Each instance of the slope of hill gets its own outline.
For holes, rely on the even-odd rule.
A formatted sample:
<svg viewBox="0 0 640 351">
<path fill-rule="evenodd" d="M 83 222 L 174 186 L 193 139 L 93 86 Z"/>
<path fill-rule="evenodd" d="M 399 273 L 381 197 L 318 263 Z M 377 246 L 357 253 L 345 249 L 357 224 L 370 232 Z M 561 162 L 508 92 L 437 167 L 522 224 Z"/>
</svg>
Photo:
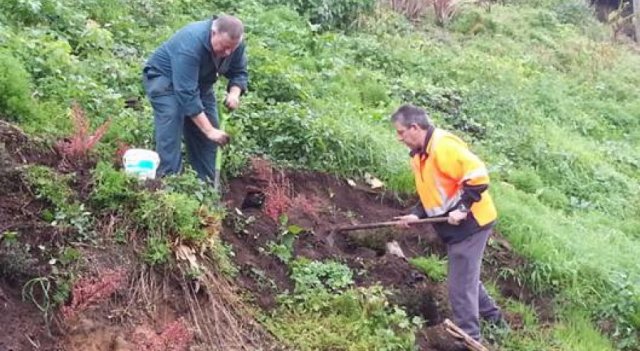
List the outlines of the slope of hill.
<svg viewBox="0 0 640 351">
<path fill-rule="evenodd" d="M 226 185 L 246 173 L 249 156 L 261 155 L 277 165 L 358 178 L 368 172 L 380 178 L 403 199 L 413 186 L 404 148 L 396 142 L 387 122 L 389 113 L 404 101 L 427 107 L 437 124 L 466 138 L 491 167 L 492 190 L 500 211 L 499 232 L 508 240 L 520 265 L 495 268 L 496 290 L 506 290 L 500 280 L 516 281 L 532 294 L 548 298 L 553 311 L 541 314 L 525 307 L 536 300 L 510 294 L 503 300 L 524 322 L 500 344 L 502 348 L 582 350 L 638 349 L 640 322 L 640 210 L 639 57 L 631 45 L 611 42 L 609 31 L 581 1 L 505 1 L 500 4 L 462 5 L 452 18 L 435 16 L 429 7 L 416 23 L 370 0 L 242 1 L 121 1 L 11 0 L 0 3 L 0 117 L 18 124 L 23 131 L 2 133 L 0 162 L 11 166 L 2 197 L 29 204 L 24 207 L 2 202 L 2 275 L 39 303 L 47 321 L 63 307 L 79 304 L 68 295 L 82 278 L 100 273 L 90 259 L 104 242 L 130 242 L 132 251 L 117 255 L 146 266 L 125 272 L 130 284 L 143 272 L 182 272 L 183 281 L 225 281 L 218 271 L 245 277 L 243 257 L 228 258 L 236 245 L 221 217 L 233 218 L 234 208 L 224 209 L 212 193 L 188 176 L 178 177 L 168 191 L 153 192 L 162 185 L 137 186 L 115 171 L 117 154 L 129 146 L 153 148 L 151 112 L 141 90 L 140 69 L 148 53 L 183 24 L 220 12 L 235 13 L 246 22 L 251 77 L 250 90 L 239 111 L 223 116 L 234 141 L 223 156 Z M 302 330 L 291 328 L 322 306 L 309 305 L 317 295 L 296 296 L 297 272 L 311 264 L 289 259 L 267 271 L 256 271 L 243 287 L 276 278 L 276 290 L 295 288 L 274 311 L 261 317 L 262 327 L 242 329 L 244 309 L 230 286 L 221 302 L 229 311 L 220 322 L 239 327 L 229 342 L 277 342 L 299 348 L 332 348 L 331 344 L 312 345 L 296 338 Z M 407 349 L 416 327 L 399 309 L 360 334 L 363 345 L 390 345 L 390 349 Z M 108 120 L 103 137 L 89 156 L 66 155 L 64 146 L 83 134 L 74 124 L 84 119 L 70 101 L 78 101 L 94 130 Z M 330 271 L 345 280 L 320 289 L 322 295 L 344 290 L 366 310 L 377 291 L 357 295 L 349 278 L 347 266 L 313 266 L 312 272 Z M 183 243 L 212 250 L 205 274 L 173 257 Z M 179 305 L 156 328 L 159 332 L 182 316 L 197 322 L 194 306 Z M 297 255 L 302 251 L 260 241 L 262 255 Z M 25 133 L 39 142 L 36 154 L 16 148 Z M 166 221 L 156 225 L 146 212 L 161 211 Z M 339 313 L 330 315 L 326 322 L 348 324 Z M 7 299 L 19 298 L 19 288 L 7 288 Z M 188 294 L 191 286 L 174 286 L 172 292 Z M 275 219 L 268 229 L 285 236 Z M 121 283 L 123 273 L 111 272 L 109 276 Z M 198 341 L 216 333 L 200 330 Z M 328 252 L 309 259 L 327 259 Z M 221 232 L 223 240 L 208 240 Z M 391 333 L 377 340 L 382 329 Z M 43 306 L 42 292 L 50 304 Z M 204 223 L 193 219 L 198 212 Z"/>
</svg>

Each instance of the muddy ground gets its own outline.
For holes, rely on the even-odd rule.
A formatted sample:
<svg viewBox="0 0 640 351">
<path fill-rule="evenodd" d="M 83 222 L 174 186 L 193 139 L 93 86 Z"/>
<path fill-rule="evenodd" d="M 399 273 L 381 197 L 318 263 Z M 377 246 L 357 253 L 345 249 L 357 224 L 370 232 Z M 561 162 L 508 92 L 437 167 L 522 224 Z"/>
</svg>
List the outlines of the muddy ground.
<svg viewBox="0 0 640 351">
<path fill-rule="evenodd" d="M 92 188 L 90 170 L 94 164 L 85 159 L 79 164 L 70 163 L 45 143 L 29 138 L 17 128 L 1 122 L 0 130 L 0 234 L 0 323 L 4 326 L 0 338 L 0 350 L 137 351 L 173 350 L 185 351 L 193 338 L 189 306 L 185 306 L 185 290 L 170 272 L 150 273 L 141 268 L 133 245 L 116 244 L 113 230 L 118 218 L 106 213 L 96 214 L 98 241 L 92 244 L 76 243 L 42 217 L 51 205 L 34 195 L 20 173 L 25 164 L 41 164 L 74 176 L 71 185 L 78 199 L 85 201 Z M 337 234 L 329 241 L 331 229 L 339 225 L 384 221 L 406 212 L 415 199 L 400 200 L 394 194 L 372 189 L 365 184 L 351 185 L 345 180 L 321 173 L 276 170 L 263 160 L 255 160 L 246 174 L 227 183 L 223 199 L 228 209 L 222 234 L 223 239 L 232 245 L 240 272 L 235 282 L 258 307 L 268 310 L 275 308 L 276 294 L 293 289 L 287 266 L 265 250 L 269 242 L 276 241 L 280 230 L 279 216 L 285 213 L 288 225 L 294 224 L 303 228 L 294 245 L 294 255 L 318 260 L 336 259 L 361 272 L 355 279 L 358 285 L 382 284 L 393 292 L 392 301 L 404 307 L 409 314 L 423 317 L 429 326 L 419 334 L 421 350 L 451 350 L 450 340 L 437 325 L 451 316 L 446 297 L 446 285 L 432 280 L 411 267 L 404 259 L 388 254 L 385 249 L 387 241 L 396 240 L 408 258 L 433 254 L 444 257 L 445 249 L 429 225 L 403 231 L 394 228 Z M 43 301 L 42 290 L 35 289 L 32 297 L 24 296 L 24 284 L 35 278 L 61 276 L 59 263 L 52 265 L 50 259 L 66 247 L 72 247 L 81 253 L 82 260 L 73 267 L 62 267 L 73 272 L 76 284 L 62 309 L 51 313 L 46 323 L 42 311 L 32 302 Z M 484 278 L 497 281 L 502 294 L 536 305 L 544 320 L 552 318 L 547 300 L 537 297 L 513 279 L 504 279 L 498 274 L 501 267 L 519 268 L 525 262 L 513 253 L 504 239 L 496 235 L 487 251 Z M 518 316 L 507 315 L 513 327 L 518 327 Z M 18 238 L 10 238 L 8 233 L 19 233 Z M 196 297 L 206 303 L 208 296 Z"/>
<path fill-rule="evenodd" d="M 390 193 L 372 189 L 365 184 L 350 185 L 347 180 L 316 172 L 280 171 L 272 169 L 265 161 L 255 160 L 252 168 L 244 177 L 231 180 L 224 198 L 230 214 L 222 237 L 233 246 L 241 273 L 237 284 L 253 292 L 256 303 L 266 310 L 274 308 L 276 294 L 293 288 L 285 265 L 274 256 L 266 253 L 267 243 L 278 241 L 277 235 L 281 228 L 278 218 L 269 206 L 269 196 L 276 197 L 277 208 L 287 216 L 287 225 L 294 224 L 306 229 L 295 242 L 295 255 L 317 260 L 336 259 L 365 274 L 355 276 L 356 285 L 363 286 L 379 283 L 394 292 L 392 301 L 404 307 L 409 314 L 424 317 L 429 328 L 421 332 L 420 341 L 422 350 L 448 350 L 450 340 L 436 326 L 451 315 L 447 300 L 446 283 L 436 282 L 415 269 L 406 260 L 385 252 L 386 243 L 395 240 L 399 245 L 407 258 L 431 255 L 446 256 L 446 249 L 429 224 L 409 229 L 388 228 L 356 231 L 330 235 L 336 226 L 392 220 L 396 216 L 405 214 L 416 199 L 403 200 Z M 499 276 L 500 267 L 520 267 L 526 262 L 512 252 L 506 240 L 494 233 L 486 252 L 483 279 L 496 281 L 504 296 L 523 300 L 536 305 L 544 320 L 552 318 L 547 301 L 533 294 L 514 279 Z M 518 315 L 506 315 L 513 327 L 517 328 L 522 324 Z"/>
<path fill-rule="evenodd" d="M 187 331 L 183 318 L 189 315 L 185 305 L 174 301 L 180 301 L 180 287 L 166 285 L 154 292 L 140 293 L 141 287 L 153 285 L 142 283 L 159 280 L 140 276 L 135 254 L 129 247 L 115 244 L 111 233 L 113 217 L 108 214 L 96 215 L 97 238 L 95 243 L 76 243 L 68 232 L 63 232 L 46 219 L 45 213 L 52 210 L 52 205 L 37 197 L 26 182 L 23 168 L 27 165 L 43 165 L 72 176 L 71 186 L 75 197 L 84 202 L 92 188 L 90 171 L 96 164 L 88 158 L 74 163 L 64 159 L 53 147 L 43 141 L 28 137 L 19 128 L 0 120 L 0 236 L 0 322 L 2 329 L 0 336 L 0 351 L 40 350 L 45 351 L 124 351 L 187 350 L 179 347 L 169 348 L 174 340 L 186 339 Z M 55 298 L 45 293 L 54 291 L 63 279 L 68 279 L 72 274 L 75 280 L 69 299 L 61 309 L 55 310 L 46 308 Z M 78 251 L 81 259 L 73 265 L 52 264 L 51 259 L 60 255 L 65 248 L 72 248 Z"/>
</svg>

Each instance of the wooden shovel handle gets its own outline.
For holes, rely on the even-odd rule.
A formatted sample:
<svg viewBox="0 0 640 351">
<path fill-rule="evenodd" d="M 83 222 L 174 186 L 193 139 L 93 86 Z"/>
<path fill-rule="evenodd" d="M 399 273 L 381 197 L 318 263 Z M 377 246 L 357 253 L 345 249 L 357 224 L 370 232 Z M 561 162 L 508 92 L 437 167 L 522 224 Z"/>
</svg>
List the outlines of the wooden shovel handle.
<svg viewBox="0 0 640 351">
<path fill-rule="evenodd" d="M 400 221 L 388 221 L 386 222 L 378 222 L 362 224 L 348 226 L 344 226 L 336 228 L 336 232 L 349 231 L 364 229 L 370 229 L 386 227 L 393 226 L 397 225 L 401 223 Z M 413 222 L 409 222 L 410 226 L 411 225 L 426 223 L 440 223 L 445 222 L 449 219 L 446 217 L 435 217 L 431 218 L 427 218 L 418 220 Z"/>
</svg>

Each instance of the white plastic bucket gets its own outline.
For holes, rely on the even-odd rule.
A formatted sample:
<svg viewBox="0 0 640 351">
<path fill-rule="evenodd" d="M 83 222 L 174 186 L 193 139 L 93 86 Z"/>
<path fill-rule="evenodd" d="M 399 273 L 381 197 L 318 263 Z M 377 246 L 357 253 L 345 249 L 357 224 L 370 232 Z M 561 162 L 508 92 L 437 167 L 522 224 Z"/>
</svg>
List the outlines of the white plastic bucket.
<svg viewBox="0 0 640 351">
<path fill-rule="evenodd" d="M 160 161 L 159 156 L 155 151 L 144 149 L 128 149 L 123 156 L 123 164 L 125 173 L 133 175 L 143 180 L 146 179 L 155 179 L 156 171 Z"/>
</svg>

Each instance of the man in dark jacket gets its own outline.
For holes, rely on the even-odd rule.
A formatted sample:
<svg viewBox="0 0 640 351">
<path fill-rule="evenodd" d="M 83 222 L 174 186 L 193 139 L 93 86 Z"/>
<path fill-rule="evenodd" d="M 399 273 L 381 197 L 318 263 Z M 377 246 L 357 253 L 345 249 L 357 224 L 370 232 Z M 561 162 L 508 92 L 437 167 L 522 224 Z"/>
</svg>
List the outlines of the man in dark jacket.
<svg viewBox="0 0 640 351">
<path fill-rule="evenodd" d="M 246 91 L 248 82 L 247 61 L 243 39 L 244 27 L 240 20 L 232 16 L 220 16 L 212 19 L 191 23 L 182 28 L 158 48 L 147 61 L 143 70 L 143 85 L 154 112 L 155 137 L 156 149 L 160 157 L 160 164 L 157 171 L 158 176 L 179 173 L 182 167 L 181 140 L 184 136 L 189 161 L 201 179 L 214 179 L 217 146 L 223 146 L 229 141 L 229 137 L 219 126 L 216 102 L 213 87 L 221 74 L 229 80 L 224 104 L 230 109 L 236 109 L 239 105 L 239 98 Z"/>
</svg>

